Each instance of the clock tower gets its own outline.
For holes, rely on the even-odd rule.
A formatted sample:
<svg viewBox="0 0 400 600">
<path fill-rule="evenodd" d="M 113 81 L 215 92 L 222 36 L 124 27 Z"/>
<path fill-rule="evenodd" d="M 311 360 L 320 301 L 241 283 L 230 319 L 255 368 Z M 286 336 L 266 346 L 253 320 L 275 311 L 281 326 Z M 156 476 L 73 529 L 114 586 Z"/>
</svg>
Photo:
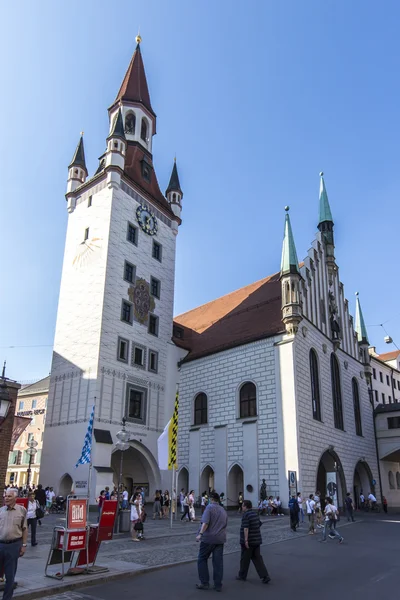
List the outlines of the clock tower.
<svg viewBox="0 0 400 600">
<path fill-rule="evenodd" d="M 124 418 L 129 436 L 129 448 L 124 452 L 122 482 L 130 489 L 141 484 L 150 495 L 163 484 L 157 462 L 157 439 L 172 414 L 176 383 L 176 360 L 171 359 L 176 239 L 180 223 L 182 193 L 176 171 L 172 193 L 162 194 L 157 180 L 152 153 L 152 139 L 156 132 L 156 115 L 151 104 L 140 44 L 142 39 L 138 35 L 136 49 L 117 95 L 109 109 L 109 130 L 106 139 L 106 149 L 93 176 L 88 176 L 82 136 L 69 168 L 67 194 L 68 224 L 55 336 L 41 472 L 41 479 L 65 495 L 72 489 L 81 494 L 88 486 L 88 466 L 74 467 L 81 453 L 88 420 L 94 403 L 95 412 L 92 457 L 91 502 L 104 487 L 119 483 L 120 451 L 115 449 L 116 435 Z"/>
</svg>

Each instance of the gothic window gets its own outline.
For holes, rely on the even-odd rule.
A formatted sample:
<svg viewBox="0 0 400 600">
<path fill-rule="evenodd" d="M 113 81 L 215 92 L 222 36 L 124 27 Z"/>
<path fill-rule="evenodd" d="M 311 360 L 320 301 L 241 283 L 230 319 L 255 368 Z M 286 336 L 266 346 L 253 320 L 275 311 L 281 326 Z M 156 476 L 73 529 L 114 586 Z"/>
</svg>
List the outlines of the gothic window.
<svg viewBox="0 0 400 600">
<path fill-rule="evenodd" d="M 313 418 L 317 420 L 321 421 L 321 412 L 320 391 L 319 378 L 318 361 L 316 353 L 312 348 L 310 351 L 310 366 L 311 388 Z"/>
<path fill-rule="evenodd" d="M 133 112 L 129 112 L 126 116 L 125 121 L 125 133 L 133 135 L 135 132 L 136 118 L 134 113 Z"/>
<path fill-rule="evenodd" d="M 207 424 L 208 419 L 207 410 L 208 401 L 205 393 L 200 393 L 195 397 L 194 408 L 194 424 L 197 425 Z"/>
<path fill-rule="evenodd" d="M 252 417 L 257 415 L 256 400 L 256 386 L 251 382 L 247 382 L 242 385 L 240 392 L 239 402 L 240 410 L 240 418 Z"/>
<path fill-rule="evenodd" d="M 176 200 L 176 195 L 174 192 L 172 196 L 172 201 L 175 202 Z"/>
<path fill-rule="evenodd" d="M 146 118 L 142 118 L 141 125 L 141 139 L 145 142 L 147 143 L 148 141 L 148 123 Z"/>
<path fill-rule="evenodd" d="M 362 436 L 362 430 L 361 415 L 360 404 L 358 384 L 356 378 L 352 378 L 352 387 L 353 399 L 354 411 L 355 423 L 356 433 L 358 436 Z"/>
<path fill-rule="evenodd" d="M 388 473 L 389 487 L 391 489 L 395 489 L 395 485 L 394 476 L 392 472 L 393 471 L 389 471 Z"/>
<path fill-rule="evenodd" d="M 331 357 L 331 371 L 332 393 L 333 406 L 334 418 L 334 422 L 335 428 L 343 430 L 344 429 L 343 414 L 341 387 L 339 365 L 336 357 L 332 352 Z"/>
</svg>

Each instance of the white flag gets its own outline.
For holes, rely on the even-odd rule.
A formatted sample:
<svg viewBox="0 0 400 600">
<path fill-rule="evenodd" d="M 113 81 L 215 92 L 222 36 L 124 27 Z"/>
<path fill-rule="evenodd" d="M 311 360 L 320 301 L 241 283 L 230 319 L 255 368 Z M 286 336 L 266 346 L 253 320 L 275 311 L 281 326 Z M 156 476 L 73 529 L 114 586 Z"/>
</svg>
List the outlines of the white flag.
<svg viewBox="0 0 400 600">
<path fill-rule="evenodd" d="M 161 470 L 167 470 L 169 461 L 169 431 L 171 424 L 172 418 L 167 424 L 162 434 L 158 439 L 158 465 Z"/>
</svg>

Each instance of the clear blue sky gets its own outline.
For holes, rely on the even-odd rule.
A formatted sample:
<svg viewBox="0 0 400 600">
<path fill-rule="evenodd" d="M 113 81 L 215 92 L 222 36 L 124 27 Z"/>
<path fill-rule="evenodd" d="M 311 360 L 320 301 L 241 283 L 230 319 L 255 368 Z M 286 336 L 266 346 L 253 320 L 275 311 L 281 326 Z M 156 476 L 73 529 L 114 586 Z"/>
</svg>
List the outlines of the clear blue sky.
<svg viewBox="0 0 400 600">
<path fill-rule="evenodd" d="M 138 25 L 143 38 L 142 49 L 153 106 L 159 119 L 153 150 L 160 187 L 165 189 L 176 152 L 184 195 L 183 223 L 178 236 L 177 253 L 175 315 L 279 270 L 285 204 L 289 204 L 299 259 L 305 256 L 317 227 L 319 171 L 323 169 L 335 223 L 336 257 L 354 315 L 354 292 L 359 291 L 371 342 L 381 351 L 395 349 L 383 343 L 384 331 L 372 325 L 388 321 L 385 326 L 400 346 L 398 251 L 399 247 L 400 135 L 399 31 L 400 3 L 394 0 L 379 3 L 368 0 L 265 0 L 188 2 L 184 0 L 109 1 L 99 0 L 23 2 L 3 4 L 0 42 L 2 138 L 0 146 L 1 208 L 0 360 L 8 359 L 8 376 L 25 381 L 49 374 L 67 220 L 65 193 L 67 168 L 82 128 L 85 132 L 86 155 L 90 174 L 94 173 L 107 136 L 107 108 L 114 99 L 134 49 Z"/>
</svg>

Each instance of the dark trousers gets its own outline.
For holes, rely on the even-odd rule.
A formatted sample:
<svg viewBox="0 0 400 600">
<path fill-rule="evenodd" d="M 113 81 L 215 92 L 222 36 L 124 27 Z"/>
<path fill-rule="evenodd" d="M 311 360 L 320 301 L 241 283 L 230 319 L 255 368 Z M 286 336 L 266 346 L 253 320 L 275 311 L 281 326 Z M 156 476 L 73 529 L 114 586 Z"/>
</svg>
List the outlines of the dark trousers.
<svg viewBox="0 0 400 600">
<path fill-rule="evenodd" d="M 4 573 L 6 580 L 3 596 L 3 600 L 11 600 L 13 593 L 14 583 L 20 551 L 22 546 L 22 540 L 17 542 L 9 544 L 0 544 L 0 572 L 4 571 Z"/>
<path fill-rule="evenodd" d="M 188 517 L 189 521 L 191 520 L 190 517 L 189 506 L 184 505 L 183 508 L 184 508 L 184 512 L 181 518 L 181 520 L 185 519 L 186 515 Z"/>
<path fill-rule="evenodd" d="M 270 577 L 269 575 L 262 556 L 260 550 L 260 546 L 251 546 L 247 549 L 243 544 L 241 547 L 241 553 L 239 577 L 246 580 L 248 572 L 251 560 L 252 561 L 256 570 L 258 575 L 261 579 Z"/>
<path fill-rule="evenodd" d="M 346 510 L 347 520 L 350 521 L 350 520 L 354 522 L 355 520 L 353 514 L 353 509 L 351 508 L 346 508 Z"/>
<path fill-rule="evenodd" d="M 34 545 L 36 544 L 36 538 L 37 522 L 37 518 L 29 518 L 31 519 L 27 519 L 28 527 L 29 528 L 30 526 L 31 530 L 31 544 Z"/>
<path fill-rule="evenodd" d="M 201 541 L 198 556 L 198 571 L 200 582 L 204 585 L 209 585 L 209 580 L 208 559 L 212 553 L 213 574 L 214 586 L 218 589 L 222 588 L 223 570 L 223 544 L 208 544 Z"/>
</svg>

